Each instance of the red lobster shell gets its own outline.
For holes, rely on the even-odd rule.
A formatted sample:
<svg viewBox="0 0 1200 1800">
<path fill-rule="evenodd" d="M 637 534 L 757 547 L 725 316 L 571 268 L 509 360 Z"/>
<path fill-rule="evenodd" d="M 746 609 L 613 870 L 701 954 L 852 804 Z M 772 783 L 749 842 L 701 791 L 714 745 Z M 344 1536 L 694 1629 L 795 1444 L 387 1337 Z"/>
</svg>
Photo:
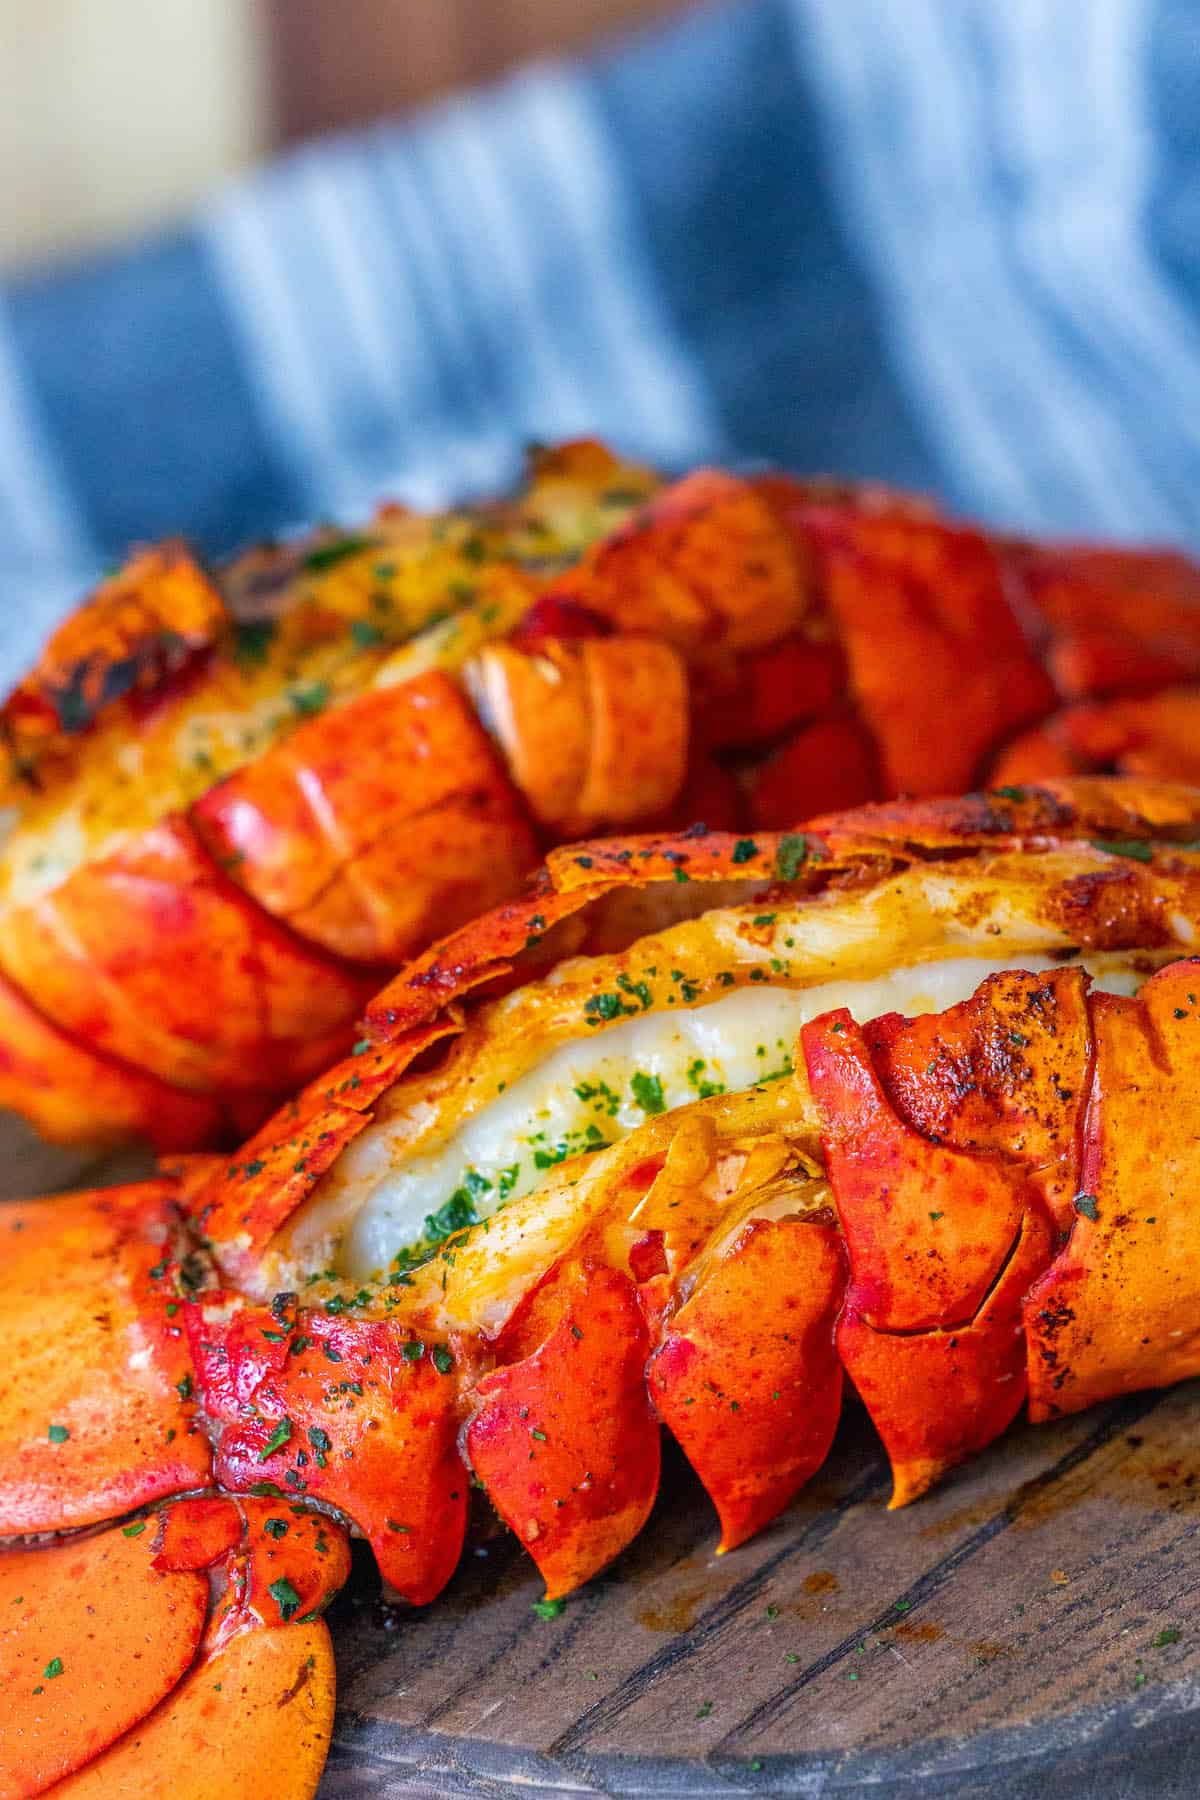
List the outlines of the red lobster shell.
<svg viewBox="0 0 1200 1800">
<path fill-rule="evenodd" d="M 179 1747 L 216 1731 L 248 1793 L 311 1794 L 319 1778 L 333 1702 L 323 1606 L 345 1573 L 345 1528 L 366 1536 L 389 1586 L 414 1604 L 433 1600 L 459 1558 L 472 1476 L 536 1561 L 553 1599 L 615 1557 L 645 1522 L 658 1485 L 661 1428 L 672 1431 L 714 1502 L 727 1550 L 776 1517 L 828 1453 L 848 1373 L 881 1435 L 901 1505 L 1000 1433 L 1026 1401 L 1035 1420 L 1200 1372 L 1196 1095 L 1200 1092 L 1200 794 L 1170 785 L 1097 780 L 830 816 L 790 833 L 706 833 L 588 842 L 554 852 L 525 895 L 442 941 L 378 996 L 354 1053 L 300 1093 L 232 1159 L 189 1158 L 155 1183 L 10 1207 L 0 1274 L 0 1530 L 20 1541 L 0 1558 L 0 1786 L 6 1792 L 147 1792 L 178 1782 Z M 302 1754 L 278 1721 L 280 1685 L 303 1701 Z M 441 1181 L 453 1191 L 422 1219 L 411 1208 Z M 155 1648 L 125 1677 L 134 1629 Z M 588 1119 L 550 1140 L 542 1120 Z M 774 1031 L 795 1024 L 777 1063 Z"/>
</svg>

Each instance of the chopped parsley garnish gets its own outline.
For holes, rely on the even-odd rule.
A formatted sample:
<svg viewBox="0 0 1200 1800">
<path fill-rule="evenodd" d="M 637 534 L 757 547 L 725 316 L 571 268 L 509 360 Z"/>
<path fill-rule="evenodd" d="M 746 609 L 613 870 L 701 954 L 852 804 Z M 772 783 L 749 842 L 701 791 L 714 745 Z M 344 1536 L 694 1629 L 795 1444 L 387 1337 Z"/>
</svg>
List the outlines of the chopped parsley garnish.
<svg viewBox="0 0 1200 1800">
<path fill-rule="evenodd" d="M 471 1194 L 465 1186 L 457 1189 L 435 1213 L 425 1216 L 425 1238 L 434 1243 L 439 1243 L 460 1231 L 479 1222 L 479 1217 Z"/>
<path fill-rule="evenodd" d="M 48 1662 L 43 1672 L 44 1679 L 49 1680 L 56 1679 L 64 1673 L 64 1665 L 61 1657 L 56 1656 Z"/>
<path fill-rule="evenodd" d="M 1145 863 L 1152 862 L 1154 852 L 1152 844 L 1144 840 L 1130 839 L 1126 840 L 1114 839 L 1112 840 L 1091 840 L 1091 847 L 1105 853 Z"/>
<path fill-rule="evenodd" d="M 637 1070 L 631 1078 L 630 1086 L 636 1103 L 649 1115 L 660 1114 L 665 1111 L 665 1101 L 660 1078 Z"/>
<path fill-rule="evenodd" d="M 303 567 L 309 573 L 320 573 L 372 546 L 372 539 L 362 535 L 347 535 L 312 549 L 304 558 Z"/>
<path fill-rule="evenodd" d="M 796 878 L 808 856 L 808 844 L 805 834 L 789 833 L 780 838 L 775 859 L 775 872 L 780 879 L 790 881 Z"/>
<path fill-rule="evenodd" d="M 296 687 L 289 690 L 288 698 L 295 712 L 304 717 L 316 715 L 322 711 L 331 698 L 331 690 L 327 682 L 314 682 L 302 687 Z"/>
<path fill-rule="evenodd" d="M 530 1609 L 540 1618 L 544 1620 L 552 1620 L 560 1616 L 566 1606 L 565 1598 L 545 1599 L 535 1601 Z"/>
<path fill-rule="evenodd" d="M 725 1093 L 725 1084 L 705 1078 L 704 1072 L 707 1066 L 704 1059 L 698 1058 L 690 1063 L 687 1070 L 687 1082 L 701 1100 Z"/>
<path fill-rule="evenodd" d="M 759 854 L 759 847 L 755 840 L 748 838 L 737 839 L 731 856 L 733 863 L 738 865 L 744 864 Z"/>
<path fill-rule="evenodd" d="M 300 1603 L 300 1595 L 291 1583 L 286 1577 L 279 1577 L 269 1585 L 269 1592 L 279 1608 L 281 1619 L 286 1623 L 293 1617 Z"/>
<path fill-rule="evenodd" d="M 287 1446 L 292 1436 L 292 1421 L 286 1416 L 276 1427 L 265 1444 L 258 1452 L 258 1461 L 265 1462 L 277 1451 Z"/>
<path fill-rule="evenodd" d="M 1098 1204 L 1096 1196 L 1086 1193 L 1081 1193 L 1074 1197 L 1073 1204 L 1075 1211 L 1094 1222 L 1098 1216 Z"/>
<path fill-rule="evenodd" d="M 51 1443 L 60 1444 L 66 1442 L 70 1436 L 70 1429 L 60 1424 L 51 1424 L 48 1429 L 48 1438 Z"/>
<path fill-rule="evenodd" d="M 617 976 L 617 986 L 625 992 L 638 999 L 644 1010 L 651 1010 L 653 1003 L 653 997 L 650 989 L 644 981 L 632 982 L 628 976 L 623 973 Z"/>
<path fill-rule="evenodd" d="M 431 1350 L 431 1359 L 437 1372 L 443 1376 L 449 1375 L 453 1367 L 453 1358 L 447 1346 L 440 1344 L 435 1344 Z"/>
<path fill-rule="evenodd" d="M 276 1540 L 280 1539 L 286 1535 L 290 1527 L 286 1520 L 276 1517 L 269 1517 L 264 1522 L 263 1528 L 266 1533 Z"/>
<path fill-rule="evenodd" d="M 606 1082 L 600 1080 L 593 1083 L 585 1081 L 574 1086 L 575 1096 L 582 1101 L 595 1103 L 597 1108 L 611 1117 L 616 1116 L 620 1107 L 620 1098 Z M 589 1126 L 589 1135 L 593 1129 Z"/>
<path fill-rule="evenodd" d="M 589 1022 L 610 1021 L 634 1009 L 625 1007 L 619 993 L 603 993 L 589 997 L 585 1004 L 584 1010 Z"/>
<path fill-rule="evenodd" d="M 143 1520 L 134 1523 L 126 1527 L 122 1528 L 122 1535 L 132 1538 L 140 1535 L 147 1529 L 147 1521 Z"/>
<path fill-rule="evenodd" d="M 238 661 L 247 665 L 263 665 L 266 661 L 269 648 L 277 632 L 277 622 L 271 619 L 242 621 L 237 625 L 233 644 L 234 654 Z"/>
</svg>

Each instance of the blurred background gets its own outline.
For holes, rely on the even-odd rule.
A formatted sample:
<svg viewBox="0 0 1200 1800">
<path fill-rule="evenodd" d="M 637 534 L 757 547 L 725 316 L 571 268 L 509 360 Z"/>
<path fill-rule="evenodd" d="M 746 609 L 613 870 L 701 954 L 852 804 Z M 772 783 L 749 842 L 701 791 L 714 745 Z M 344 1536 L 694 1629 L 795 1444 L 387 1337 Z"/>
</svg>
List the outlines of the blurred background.
<svg viewBox="0 0 1200 1800">
<path fill-rule="evenodd" d="M 211 555 L 315 517 L 362 513 L 384 492 L 427 505 L 510 482 L 524 442 L 592 431 L 665 464 L 775 461 L 934 490 L 958 509 L 1018 529 L 1200 543 L 1200 10 L 1186 0 L 707 0 L 155 0 L 0 0 L 4 87 L 0 126 L 0 678 L 10 678 L 64 607 L 133 541 L 181 531 Z"/>
<path fill-rule="evenodd" d="M 0 219 L 0 268 L 13 270 L 45 257 L 94 247 L 182 213 L 224 179 L 288 143 L 401 112 L 458 88 L 490 80 L 524 59 L 584 47 L 601 36 L 681 10 L 685 0 L 317 0 L 157 0 L 152 8 L 133 0 L 59 0 L 34 10 L 23 0 L 3 0 L 0 10 L 5 38 L 5 106 L 0 112 L 0 149 L 9 189 Z"/>
</svg>

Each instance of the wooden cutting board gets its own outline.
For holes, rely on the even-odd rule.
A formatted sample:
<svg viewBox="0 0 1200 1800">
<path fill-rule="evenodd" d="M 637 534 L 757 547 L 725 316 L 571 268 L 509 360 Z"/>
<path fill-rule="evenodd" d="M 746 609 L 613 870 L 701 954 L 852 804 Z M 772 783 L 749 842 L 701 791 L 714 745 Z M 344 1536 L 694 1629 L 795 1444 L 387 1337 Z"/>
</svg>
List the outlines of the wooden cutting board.
<svg viewBox="0 0 1200 1800">
<path fill-rule="evenodd" d="M 888 1514 L 886 1464 L 865 1418 L 849 1408 L 827 1468 L 768 1533 L 728 1557 L 715 1558 L 712 1510 L 681 1461 L 669 1454 L 658 1507 L 643 1535 L 612 1569 L 547 1620 L 533 1610 L 542 1589 L 527 1559 L 504 1537 L 476 1543 L 444 1597 L 421 1614 L 383 1608 L 366 1554 L 330 1616 L 339 1657 L 340 1711 L 321 1800 L 390 1794 L 502 1796 L 660 1795 L 953 1796 L 955 1800 L 1142 1800 L 1200 1796 L 1200 1383 L 1099 1408 L 1055 1427 L 1020 1427 L 935 1493 L 900 1513 Z M 29 1192 L 114 1171 L 39 1146 L 8 1120 L 0 1131 L 2 1193 Z"/>
</svg>

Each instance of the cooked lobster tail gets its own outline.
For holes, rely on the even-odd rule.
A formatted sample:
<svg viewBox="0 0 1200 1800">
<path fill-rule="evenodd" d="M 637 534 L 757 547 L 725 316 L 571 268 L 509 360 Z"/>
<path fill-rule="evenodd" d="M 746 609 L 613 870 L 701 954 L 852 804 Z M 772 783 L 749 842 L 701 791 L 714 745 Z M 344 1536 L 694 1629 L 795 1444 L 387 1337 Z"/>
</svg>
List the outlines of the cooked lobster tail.
<svg viewBox="0 0 1200 1800">
<path fill-rule="evenodd" d="M 1025 1403 L 1036 1421 L 1200 1372 L 1200 1258 L 1195 1255 L 1200 961 L 1187 953 L 1200 921 L 1200 797 L 1185 789 L 1096 782 L 826 817 L 798 833 L 625 839 L 559 851 L 526 896 L 443 941 L 380 995 L 356 1052 L 303 1091 L 232 1159 L 187 1158 L 155 1182 L 11 1208 L 0 1279 L 0 1531 L 22 1541 L 0 1558 L 0 1594 L 18 1619 L 1 1658 L 0 1768 L 16 1791 L 35 1793 L 66 1776 L 103 1793 L 153 1772 L 226 1683 L 236 1753 L 297 1795 L 314 1791 L 331 1722 L 330 1661 L 321 1611 L 346 1574 L 345 1526 L 367 1538 L 388 1586 L 414 1605 L 433 1600 L 460 1557 L 473 1481 L 535 1560 L 553 1600 L 608 1564 L 645 1524 L 659 1484 L 662 1427 L 672 1432 L 714 1502 L 726 1551 L 770 1523 L 827 1457 L 849 1375 L 892 1461 L 894 1506 L 907 1503 L 1002 1432 Z M 286 1758 L 271 1717 L 282 1684 L 302 1701 L 304 1754 Z M 156 1651 L 118 1691 L 109 1673 L 131 1631 Z M 412 1226 L 403 1194 L 433 1195 L 452 1183 L 449 1199 Z M 752 1037 L 793 1021 L 779 1065 Z M 109 1633 L 106 1668 L 87 1663 L 88 1631 Z M 554 1142 L 538 1121 L 589 1118 Z M 374 1270 L 364 1263 L 390 1231 L 396 1253 Z"/>
</svg>

